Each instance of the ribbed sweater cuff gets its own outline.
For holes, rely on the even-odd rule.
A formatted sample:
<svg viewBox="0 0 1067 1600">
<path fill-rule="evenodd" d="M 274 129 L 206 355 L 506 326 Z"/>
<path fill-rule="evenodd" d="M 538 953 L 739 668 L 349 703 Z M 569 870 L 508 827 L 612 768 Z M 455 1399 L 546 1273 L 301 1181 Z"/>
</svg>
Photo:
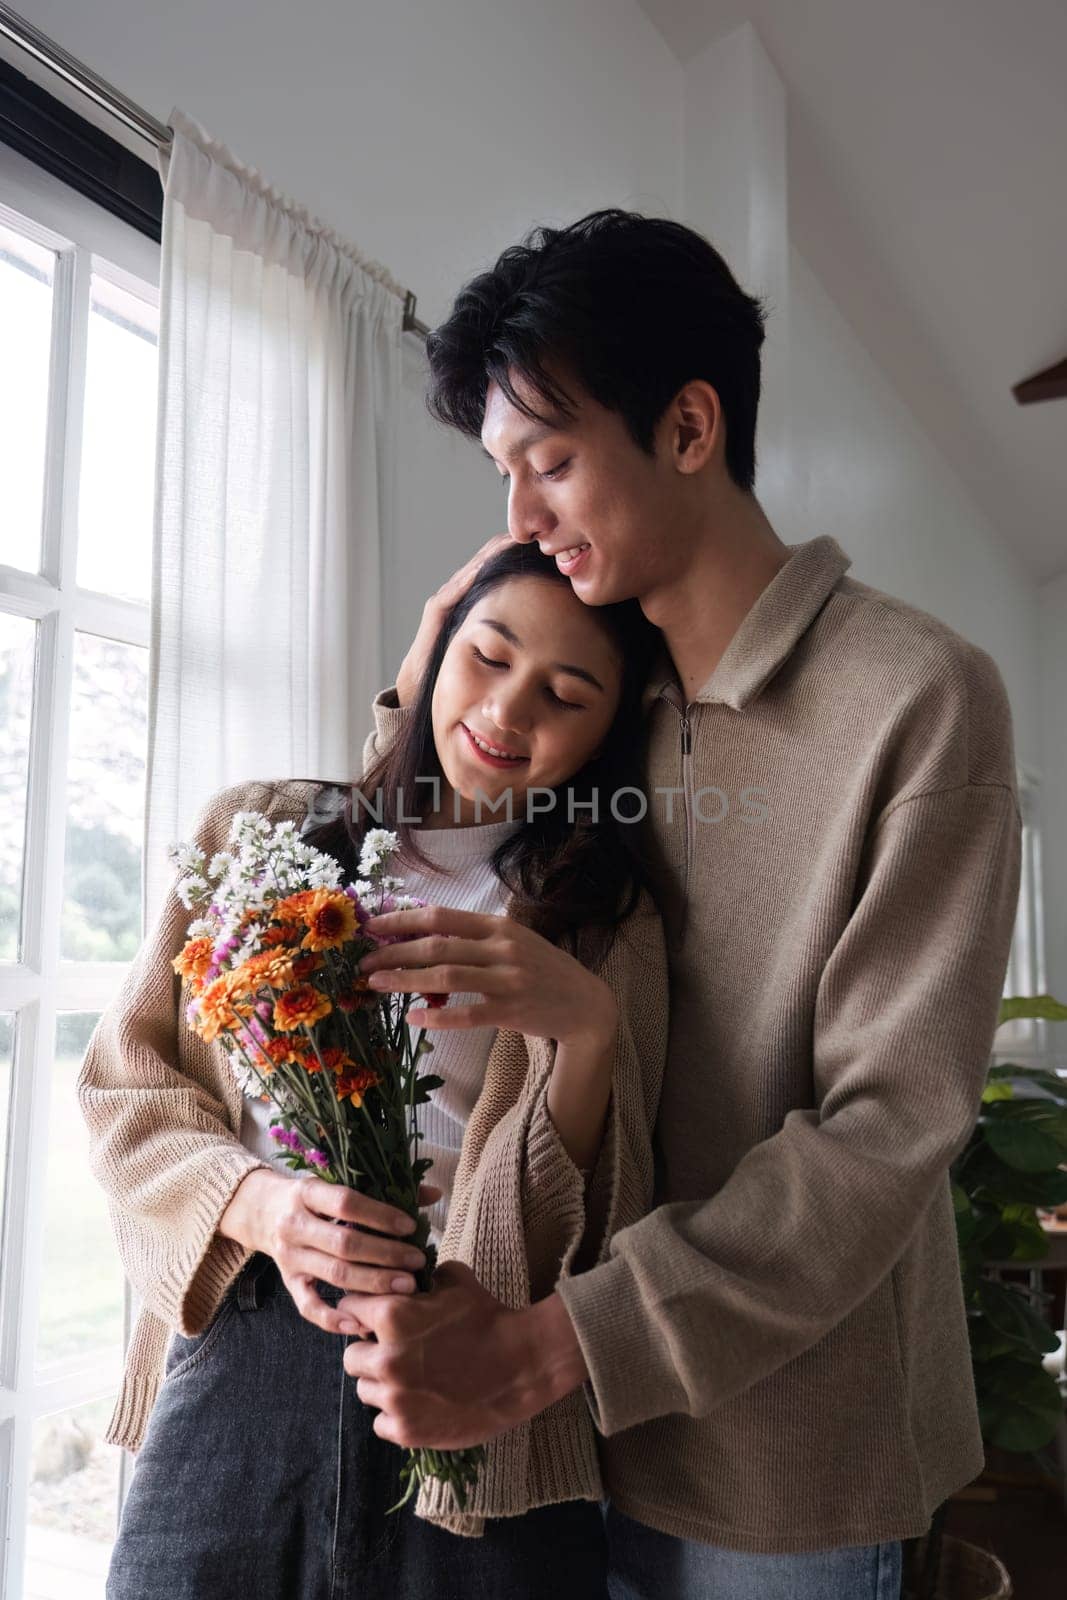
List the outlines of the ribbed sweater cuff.
<svg viewBox="0 0 1067 1600">
<path fill-rule="evenodd" d="M 652 1307 L 644 1301 L 628 1261 L 616 1255 L 584 1273 L 561 1278 L 555 1288 L 570 1316 L 590 1377 L 582 1386 L 596 1428 L 605 1438 L 638 1423 L 672 1412 L 689 1413 L 688 1396 L 670 1360 L 671 1323 L 662 1307 Z"/>
<path fill-rule="evenodd" d="M 212 1321 L 227 1289 L 254 1251 L 217 1231 L 220 1220 L 247 1174 L 261 1167 L 269 1171 L 269 1164 L 256 1158 L 236 1140 L 200 1165 L 195 1193 L 190 1199 L 189 1215 L 184 1221 L 191 1235 L 189 1247 L 160 1297 L 170 1314 L 163 1318 L 185 1338 L 195 1338 Z"/>
<path fill-rule="evenodd" d="M 550 1293 L 560 1272 L 569 1273 L 586 1227 L 585 1179 L 568 1154 L 547 1107 L 549 1080 L 547 1076 L 537 1093 L 525 1147 L 524 1218 L 532 1300 Z"/>
<path fill-rule="evenodd" d="M 104 1442 L 124 1447 L 135 1454 L 143 1439 L 149 1417 L 162 1382 L 162 1372 L 148 1373 L 135 1371 L 126 1375 L 111 1418 L 104 1435 Z"/>
</svg>

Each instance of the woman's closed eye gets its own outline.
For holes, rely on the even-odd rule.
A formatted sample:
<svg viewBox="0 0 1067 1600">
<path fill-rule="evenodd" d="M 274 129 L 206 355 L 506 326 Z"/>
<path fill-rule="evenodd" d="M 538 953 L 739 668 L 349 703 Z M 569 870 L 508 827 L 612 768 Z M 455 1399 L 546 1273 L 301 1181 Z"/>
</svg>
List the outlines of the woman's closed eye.
<svg viewBox="0 0 1067 1600">
<path fill-rule="evenodd" d="M 553 702 L 562 708 L 578 710 L 585 710 L 586 706 L 568 701 L 559 696 L 552 687 L 546 685 L 546 693 Z M 474 657 L 481 663 L 494 668 L 508 669 L 508 663 L 489 658 L 475 645 L 472 649 Z"/>
</svg>

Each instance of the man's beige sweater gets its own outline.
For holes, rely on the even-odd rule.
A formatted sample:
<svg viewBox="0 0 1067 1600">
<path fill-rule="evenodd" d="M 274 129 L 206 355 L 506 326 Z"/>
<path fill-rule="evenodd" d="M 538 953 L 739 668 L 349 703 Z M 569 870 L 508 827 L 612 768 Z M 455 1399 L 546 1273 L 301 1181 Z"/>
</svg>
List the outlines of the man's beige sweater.
<svg viewBox="0 0 1067 1600">
<path fill-rule="evenodd" d="M 252 1251 L 216 1229 L 246 1173 L 269 1165 L 240 1142 L 242 1094 L 222 1045 L 205 1043 L 183 1020 L 188 988 L 171 969 L 192 916 L 177 896 L 175 875 L 156 922 L 92 1035 L 77 1080 L 78 1100 L 88 1129 L 90 1163 L 107 1196 L 110 1218 L 124 1268 L 142 1303 L 127 1349 L 122 1385 L 105 1440 L 138 1451 L 160 1388 L 171 1331 L 192 1339 L 204 1334 Z M 648 1212 L 653 1188 L 652 1131 L 665 1058 L 667 973 L 662 921 L 646 890 L 620 929 L 600 974 L 618 997 L 620 1017 L 604 1135 L 588 1186 L 567 1153 L 547 1110 L 547 1089 L 555 1055 L 553 1042 L 499 1028 L 465 1132 L 438 1259 L 463 1259 L 497 1298 L 517 1309 L 549 1294 L 559 1278 L 605 1258 L 610 1234 Z M 486 1518 L 516 1515 L 541 1504 L 604 1497 L 594 1424 L 577 1389 L 532 1419 L 493 1438 L 466 1512 L 457 1511 L 451 1491 L 435 1482 L 420 1488 L 415 1514 L 464 1535 L 481 1536 Z M 273 821 L 303 820 L 319 785 L 312 780 L 237 784 L 212 796 L 195 819 L 191 836 L 209 859 L 225 845 L 231 818 L 239 810 L 261 811 Z M 509 895 L 505 914 L 522 919 L 521 907 Z M 337 1336 L 338 1369 L 346 1340 Z"/>
<path fill-rule="evenodd" d="M 646 694 L 647 837 L 661 872 L 670 961 L 670 1038 L 656 1133 L 656 1209 L 612 1236 L 605 1261 L 558 1284 L 591 1375 L 581 1389 L 597 1424 L 606 1484 L 621 1511 L 666 1532 L 750 1552 L 797 1552 L 922 1535 L 936 1506 L 984 1467 L 947 1170 L 976 1124 L 1006 970 L 1020 881 L 1021 837 L 1009 702 L 993 659 L 929 614 L 844 575 L 851 562 L 830 535 L 800 543 L 750 609 L 706 685 L 686 705 L 666 652 Z M 379 743 L 391 738 L 404 714 L 390 689 L 375 702 Z"/>
</svg>

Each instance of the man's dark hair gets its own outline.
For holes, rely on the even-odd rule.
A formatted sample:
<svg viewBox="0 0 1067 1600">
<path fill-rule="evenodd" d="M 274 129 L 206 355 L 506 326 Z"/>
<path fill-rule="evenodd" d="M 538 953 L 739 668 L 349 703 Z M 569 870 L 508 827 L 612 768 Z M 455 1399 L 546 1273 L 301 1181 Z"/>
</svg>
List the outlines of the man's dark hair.
<svg viewBox="0 0 1067 1600">
<path fill-rule="evenodd" d="M 447 319 L 430 331 L 426 342 L 431 375 L 425 401 L 433 417 L 477 439 L 481 434 L 488 383 L 494 379 L 512 403 L 532 420 L 553 421 L 521 401 L 509 376 L 514 367 L 555 412 L 573 420 L 572 400 L 544 368 L 547 359 L 573 374 L 596 402 L 620 414 L 636 444 L 646 455 L 654 456 L 654 428 L 684 383 L 700 378 L 716 388 L 726 422 L 726 466 L 732 481 L 748 492 L 755 482 L 755 432 L 760 389 L 760 356 L 766 313 L 762 300 L 742 290 L 722 257 L 704 237 L 681 223 L 611 208 L 593 212 L 565 228 L 535 227 L 520 244 L 503 250 L 491 270 L 474 277 L 460 291 Z"/>
</svg>

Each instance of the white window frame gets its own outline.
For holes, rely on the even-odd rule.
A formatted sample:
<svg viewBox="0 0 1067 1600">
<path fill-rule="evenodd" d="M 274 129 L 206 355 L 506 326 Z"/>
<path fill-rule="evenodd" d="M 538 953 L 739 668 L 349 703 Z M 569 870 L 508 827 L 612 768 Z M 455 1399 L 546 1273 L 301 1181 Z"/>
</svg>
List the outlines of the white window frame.
<svg viewBox="0 0 1067 1600">
<path fill-rule="evenodd" d="M 43 1253 L 51 1074 L 58 1012 L 101 1012 L 118 990 L 129 963 L 61 962 L 59 950 L 67 809 L 66 786 L 74 636 L 78 630 L 146 648 L 150 639 L 149 606 L 82 589 L 76 583 L 77 504 L 91 276 L 94 272 L 143 297 L 148 287 L 158 305 L 159 245 L 0 142 L 0 219 L 56 252 L 43 507 L 41 572 L 37 576 L 0 563 L 0 611 L 36 621 L 38 634 L 29 756 L 20 962 L 0 964 L 0 1010 L 16 1014 L 14 1054 L 8 1123 L 0 1302 L 0 1579 L 0 1597 L 22 1595 L 33 1428 L 39 1418 L 118 1393 L 130 1331 L 133 1293 L 125 1277 L 123 1351 L 108 1359 L 75 1358 L 43 1382 L 34 1373 Z M 116 1520 L 126 1491 L 130 1457 L 122 1451 Z"/>
</svg>

